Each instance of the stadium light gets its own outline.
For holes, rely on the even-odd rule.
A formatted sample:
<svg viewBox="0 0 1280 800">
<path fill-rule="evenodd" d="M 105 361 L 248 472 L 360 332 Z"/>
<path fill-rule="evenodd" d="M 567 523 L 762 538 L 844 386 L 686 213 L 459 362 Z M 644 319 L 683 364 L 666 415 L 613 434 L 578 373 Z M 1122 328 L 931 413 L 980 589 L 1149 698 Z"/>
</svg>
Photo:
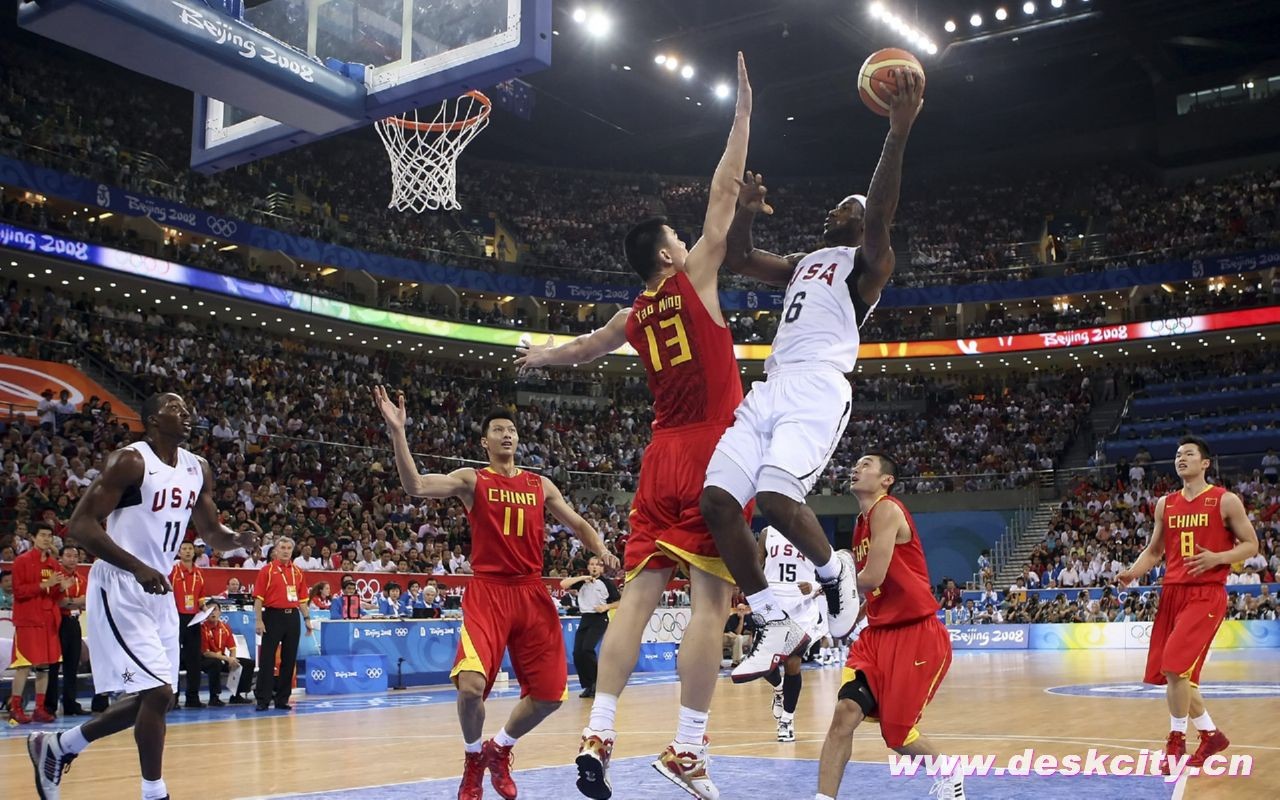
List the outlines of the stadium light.
<svg viewBox="0 0 1280 800">
<path fill-rule="evenodd" d="M 654 63 L 658 65 L 664 65 L 668 58 L 665 54 L 657 54 L 654 59 Z"/>
<path fill-rule="evenodd" d="M 1057 9 L 1061 9 L 1065 4 L 1065 0 L 1051 0 L 1051 4 L 1053 8 Z"/>
<path fill-rule="evenodd" d="M 1001 21 L 1005 21 L 1008 17 L 1008 11 L 1003 7 L 999 7 L 995 12 L 995 16 L 996 20 Z"/>
<path fill-rule="evenodd" d="M 572 13 L 572 17 L 573 21 L 580 24 L 586 21 L 587 17 L 587 12 L 582 8 L 577 8 Z"/>
<path fill-rule="evenodd" d="M 906 39 L 915 49 L 932 55 L 938 52 L 937 46 L 926 34 L 909 23 L 877 0 L 868 7 L 870 16 L 884 24 L 897 34 Z M 954 22 L 950 22 L 950 27 L 946 28 L 948 32 L 954 32 Z"/>
<path fill-rule="evenodd" d="M 714 89 L 714 94 L 716 98 L 722 100 L 726 99 L 730 96 L 731 90 L 727 84 L 723 83 L 718 83 Z"/>
<path fill-rule="evenodd" d="M 981 27 L 982 23 L 982 18 L 980 14 L 974 13 L 970 18 L 970 25 L 975 28 Z"/>
<path fill-rule="evenodd" d="M 607 36 L 612 26 L 612 20 L 602 12 L 598 11 L 593 11 L 587 20 L 586 25 L 587 32 L 595 38 L 602 38 Z"/>
<path fill-rule="evenodd" d="M 1036 7 L 1035 3 L 1030 0 L 1027 0 L 1022 7 L 1024 14 L 1028 15 L 1032 15 L 1036 12 Z"/>
<path fill-rule="evenodd" d="M 956 30 L 956 24 L 954 20 L 948 20 L 944 25 L 944 30 L 949 33 L 954 33 Z"/>
<path fill-rule="evenodd" d="M 679 64 L 678 60 L 673 57 L 667 57 L 664 65 L 668 71 L 674 71 L 678 69 Z"/>
<path fill-rule="evenodd" d="M 694 68 L 690 65 L 686 65 L 681 69 L 680 73 L 683 78 L 687 80 L 692 78 L 694 75 Z"/>
</svg>

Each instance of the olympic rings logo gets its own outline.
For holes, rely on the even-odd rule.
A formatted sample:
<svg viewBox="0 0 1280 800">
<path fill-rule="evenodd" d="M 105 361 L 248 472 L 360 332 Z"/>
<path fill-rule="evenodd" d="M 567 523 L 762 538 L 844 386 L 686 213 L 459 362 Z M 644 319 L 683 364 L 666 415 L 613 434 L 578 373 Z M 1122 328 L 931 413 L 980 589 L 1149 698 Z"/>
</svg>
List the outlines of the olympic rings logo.
<svg viewBox="0 0 1280 800">
<path fill-rule="evenodd" d="M 404 637 L 408 635 L 408 629 L 404 627 L 399 627 L 394 629 L 394 634 L 399 637 Z"/>
<path fill-rule="evenodd" d="M 1153 626 L 1148 624 L 1130 624 L 1128 634 L 1132 639 L 1140 641 L 1149 641 L 1151 638 Z"/>
<path fill-rule="evenodd" d="M 1180 317 L 1171 319 L 1159 320 L 1153 320 L 1150 324 L 1152 332 L 1158 335 L 1176 335 L 1190 331 L 1193 323 L 1192 318 L 1186 317 Z"/>
<path fill-rule="evenodd" d="M 326 670 L 321 669 L 315 669 L 310 672 L 310 676 L 313 681 L 318 682 L 323 681 L 327 676 Z"/>
<path fill-rule="evenodd" d="M 357 593 L 363 600 L 370 600 L 381 591 L 380 581 L 373 579 L 356 578 Z"/>
<path fill-rule="evenodd" d="M 374 679 L 382 677 L 384 671 L 380 668 L 367 668 L 366 671 L 366 676 L 369 678 Z"/>
<path fill-rule="evenodd" d="M 236 222 L 212 216 L 206 218 L 206 225 L 214 234 L 225 237 L 233 236 L 239 227 Z"/>
</svg>

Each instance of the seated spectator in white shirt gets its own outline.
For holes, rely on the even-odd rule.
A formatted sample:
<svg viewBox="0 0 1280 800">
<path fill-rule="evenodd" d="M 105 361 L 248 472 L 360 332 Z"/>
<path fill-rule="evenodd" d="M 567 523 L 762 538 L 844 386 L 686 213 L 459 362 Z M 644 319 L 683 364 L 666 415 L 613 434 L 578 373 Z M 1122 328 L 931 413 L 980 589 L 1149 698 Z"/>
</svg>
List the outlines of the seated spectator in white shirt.
<svg viewBox="0 0 1280 800">
<path fill-rule="evenodd" d="M 301 554 L 294 559 L 294 563 L 299 569 L 306 570 L 321 570 L 326 568 L 321 559 L 313 555 L 313 550 L 310 544 L 304 544 L 301 549 Z"/>
</svg>

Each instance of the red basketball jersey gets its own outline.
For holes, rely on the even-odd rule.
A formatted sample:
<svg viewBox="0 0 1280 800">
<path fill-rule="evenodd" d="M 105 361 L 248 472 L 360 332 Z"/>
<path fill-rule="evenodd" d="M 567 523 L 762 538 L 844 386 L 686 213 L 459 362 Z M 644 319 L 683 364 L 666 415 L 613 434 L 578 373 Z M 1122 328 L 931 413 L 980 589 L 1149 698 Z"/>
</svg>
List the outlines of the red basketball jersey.
<svg viewBox="0 0 1280 800">
<path fill-rule="evenodd" d="M 730 330 L 712 319 L 685 273 L 677 272 L 652 291 L 644 291 L 636 299 L 626 327 L 627 340 L 637 351 L 647 372 L 649 387 L 654 398 L 654 430 L 708 422 L 731 422 L 736 408 L 744 397 Z"/>
<path fill-rule="evenodd" d="M 925 556 L 911 515 L 903 503 L 895 497 L 884 495 L 867 512 L 860 514 L 856 521 L 853 540 L 853 551 L 857 568 L 860 572 L 865 566 L 870 547 L 871 531 L 869 517 L 878 502 L 887 501 L 898 505 L 905 516 L 911 532 L 911 538 L 906 542 L 895 545 L 883 584 L 863 599 L 867 610 L 868 625 L 872 627 L 895 627 L 935 615 L 940 608 L 933 595 Z"/>
<path fill-rule="evenodd" d="M 1165 584 L 1225 584 L 1231 565 L 1222 565 L 1196 576 L 1190 574 L 1184 559 L 1204 550 L 1221 552 L 1231 549 L 1235 543 L 1234 537 L 1223 522 L 1221 505 L 1222 499 L 1228 492 L 1224 487 L 1211 485 L 1191 500 L 1186 499 L 1181 490 L 1166 496 L 1163 524 L 1166 566 Z"/>
<path fill-rule="evenodd" d="M 471 562 L 475 576 L 513 579 L 536 578 L 542 575 L 544 535 L 544 493 L 541 476 L 521 470 L 509 478 L 487 468 L 477 469 L 474 501 L 468 516 L 472 530 Z"/>
</svg>

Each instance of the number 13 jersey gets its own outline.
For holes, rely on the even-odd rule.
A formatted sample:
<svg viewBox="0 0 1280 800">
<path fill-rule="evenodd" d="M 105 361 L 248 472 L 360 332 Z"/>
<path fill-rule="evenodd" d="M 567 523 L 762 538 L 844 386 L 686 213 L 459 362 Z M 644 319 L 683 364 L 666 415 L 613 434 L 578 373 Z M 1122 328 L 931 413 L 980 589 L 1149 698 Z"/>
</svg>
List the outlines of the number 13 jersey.
<svg viewBox="0 0 1280 800">
<path fill-rule="evenodd" d="M 860 341 L 860 326 L 875 308 L 875 303 L 868 307 L 857 297 L 857 277 L 854 272 L 857 248 L 841 246 L 821 249 L 806 256 L 796 267 L 786 291 L 780 323 L 772 345 L 772 353 L 765 363 L 766 375 L 779 368 L 796 365 L 827 365 L 843 373 L 851 373 L 856 363 Z M 857 305 L 865 309 L 860 318 Z"/>
<path fill-rule="evenodd" d="M 686 274 L 677 271 L 653 290 L 643 291 L 636 299 L 626 326 L 627 341 L 636 349 L 647 373 L 649 387 L 654 399 L 654 430 L 711 422 L 732 423 L 735 410 L 744 397 L 730 329 L 716 322 L 704 306 Z"/>
</svg>

